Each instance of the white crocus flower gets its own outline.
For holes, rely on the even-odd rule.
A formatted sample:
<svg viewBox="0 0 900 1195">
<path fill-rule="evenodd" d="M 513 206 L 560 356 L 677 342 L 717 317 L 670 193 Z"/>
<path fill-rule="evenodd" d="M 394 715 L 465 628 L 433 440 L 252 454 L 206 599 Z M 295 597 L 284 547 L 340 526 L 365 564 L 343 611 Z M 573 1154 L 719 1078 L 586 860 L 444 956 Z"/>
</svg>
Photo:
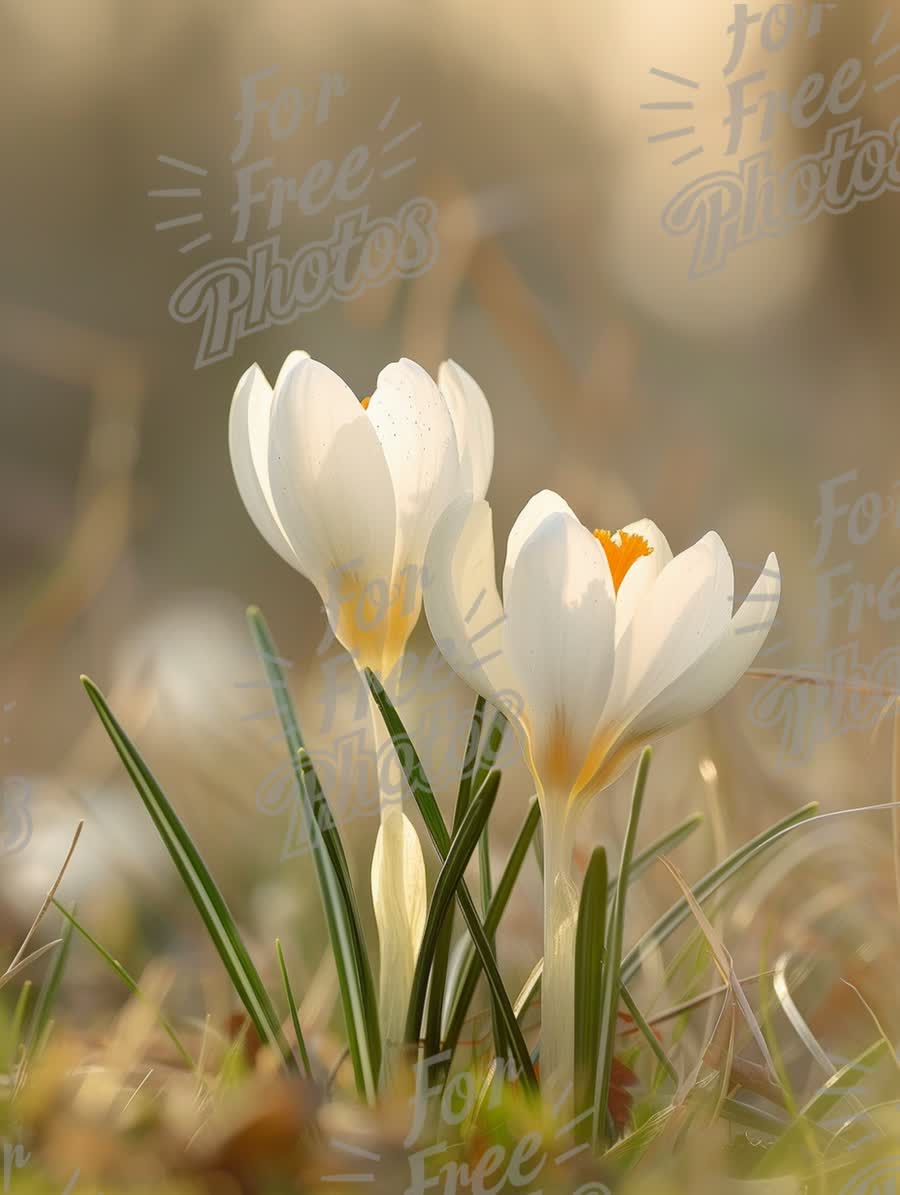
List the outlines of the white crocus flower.
<svg viewBox="0 0 900 1195">
<path fill-rule="evenodd" d="M 317 587 L 335 636 L 350 653 L 359 669 L 370 667 L 385 684 L 396 669 L 421 610 L 424 555 L 435 521 L 461 493 L 483 499 L 493 465 L 493 425 L 487 402 L 474 380 L 453 361 L 441 364 L 437 382 L 408 358 L 384 367 L 371 397 L 359 400 L 337 374 L 301 351 L 289 354 L 272 389 L 256 364 L 241 377 L 232 402 L 229 427 L 231 461 L 240 494 L 254 523 L 273 549 Z M 380 1011 L 385 1044 L 400 1041 L 426 907 L 425 872 L 419 838 L 404 813 L 382 795 L 380 828 L 372 866 L 372 889 L 381 946 Z M 374 702 L 372 714 L 380 776 L 386 772 L 382 750 L 390 740 Z"/>
<path fill-rule="evenodd" d="M 720 537 L 713 531 L 675 558 L 656 524 L 646 518 L 615 533 L 588 531 L 560 496 L 545 490 L 527 504 L 510 532 L 500 596 L 496 585 L 491 509 L 485 501 L 454 503 L 436 526 L 426 560 L 433 579 L 425 595 L 426 614 L 435 639 L 456 671 L 478 692 L 507 714 L 537 785 L 543 820 L 545 871 L 545 906 L 541 1082 L 557 1088 L 564 1102 L 573 1076 L 574 954 L 578 894 L 570 871 L 576 818 L 590 798 L 618 778 L 647 742 L 706 711 L 731 689 L 753 662 L 775 617 L 781 588 L 776 556 L 770 555 L 750 595 L 734 614 L 733 563 Z"/>
</svg>

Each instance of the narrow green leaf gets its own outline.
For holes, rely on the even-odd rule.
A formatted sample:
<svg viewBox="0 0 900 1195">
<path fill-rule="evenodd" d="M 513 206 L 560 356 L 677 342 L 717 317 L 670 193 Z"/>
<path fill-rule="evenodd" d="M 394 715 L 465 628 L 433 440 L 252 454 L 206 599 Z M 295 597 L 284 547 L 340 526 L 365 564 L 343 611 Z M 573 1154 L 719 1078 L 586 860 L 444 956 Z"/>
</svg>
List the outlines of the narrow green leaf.
<svg viewBox="0 0 900 1195">
<path fill-rule="evenodd" d="M 480 758 L 475 778 L 476 792 L 481 787 L 501 748 L 507 722 L 505 717 L 498 709 L 490 727 L 485 746 Z M 486 918 L 492 899 L 492 884 L 489 827 L 486 823 L 478 844 L 479 860 L 479 876 L 482 916 Z M 503 1057 L 507 1053 L 502 1021 L 496 1003 L 491 1001 L 492 1027 L 496 1056 Z M 497 957 L 495 933 L 486 930 L 486 934 L 493 956 Z"/>
<path fill-rule="evenodd" d="M 652 755 L 652 749 L 647 747 L 642 752 L 636 775 L 629 818 L 623 847 L 612 912 L 607 936 L 605 965 L 603 969 L 600 995 L 599 1040 L 594 1098 L 593 1130 L 592 1135 L 595 1146 L 607 1144 L 607 1115 L 609 1104 L 609 1093 L 616 1035 L 621 963 L 624 937 L 625 903 L 638 826 Z"/>
<path fill-rule="evenodd" d="M 540 809 L 536 795 L 531 801 L 528 813 L 518 834 L 495 892 L 484 923 L 486 935 L 496 933 L 526 857 L 530 843 L 535 837 L 540 820 Z M 459 968 L 458 980 L 451 988 L 448 1006 L 449 1010 L 444 1036 L 445 1048 L 454 1053 L 482 971 L 480 958 L 470 941 L 467 945 L 466 958 Z"/>
<path fill-rule="evenodd" d="M 768 1150 L 754 1170 L 753 1178 L 771 1178 L 777 1174 L 796 1157 L 796 1151 L 805 1145 L 811 1129 L 816 1131 L 820 1122 L 834 1110 L 841 1101 L 857 1093 L 861 1083 L 878 1064 L 893 1054 L 886 1039 L 880 1039 L 856 1058 L 837 1071 L 807 1103 L 774 1145 Z"/>
<path fill-rule="evenodd" d="M 731 879 L 746 865 L 761 855 L 788 829 L 797 826 L 814 815 L 819 804 L 812 802 L 778 822 L 745 844 L 700 880 L 691 890 L 695 898 L 701 902 L 718 890 Z M 667 911 L 640 939 L 624 958 L 622 965 L 622 982 L 628 984 L 641 967 L 643 959 L 651 950 L 657 948 L 691 916 L 687 899 L 682 898 Z"/>
<path fill-rule="evenodd" d="M 654 841 L 646 848 L 635 856 L 630 869 L 629 885 L 633 883 L 648 870 L 660 855 L 668 854 L 688 838 L 704 821 L 703 813 L 696 813 L 689 816 L 675 827 Z M 610 879 L 610 895 L 614 891 L 618 878 L 617 872 Z"/>
<path fill-rule="evenodd" d="M 13 1072 L 21 1052 L 20 1048 L 23 1044 L 21 1040 L 24 1020 L 33 985 L 31 979 L 26 979 L 23 983 L 16 1002 L 11 1020 L 9 1036 L 9 1051 L 6 1068 L 8 1072 Z"/>
<path fill-rule="evenodd" d="M 488 774 L 493 768 L 501 747 L 505 733 L 507 721 L 502 712 L 496 710 L 494 718 L 488 732 L 487 739 L 483 750 L 479 758 L 471 791 L 478 792 L 484 783 Z"/>
<path fill-rule="evenodd" d="M 326 797 L 320 785 L 315 794 L 306 794 L 296 762 L 298 753 L 305 745 L 275 643 L 262 613 L 255 605 L 247 609 L 248 626 L 269 683 L 290 756 L 295 765 L 295 773 L 304 814 L 311 813 L 318 836 L 324 845 L 335 869 L 349 886 L 350 873 L 342 843 Z"/>
<path fill-rule="evenodd" d="M 673 1102 L 651 1116 L 633 1132 L 622 1138 L 604 1154 L 604 1161 L 614 1173 L 623 1173 L 634 1168 L 653 1143 L 676 1116 L 687 1116 L 689 1111 L 686 1104 Z M 723 1120 L 775 1137 L 785 1128 L 785 1121 L 733 1098 L 726 1098 L 720 1108 Z M 696 1085 L 691 1096 L 704 1094 L 715 1086 L 718 1076 L 710 1075 Z"/>
<path fill-rule="evenodd" d="M 74 913 L 68 910 L 54 899 L 53 904 L 68 922 L 100 956 L 129 989 L 132 993 L 144 998 L 137 983 L 127 970 L 103 947 L 75 917 Z M 190 1054 L 184 1046 L 170 1021 L 159 1010 L 158 1017 L 160 1026 L 167 1035 L 182 1059 L 192 1072 L 199 1075 L 196 1064 Z"/>
<path fill-rule="evenodd" d="M 314 843 L 312 852 L 337 973 L 350 1054 L 359 1094 L 370 1103 L 375 1102 L 378 1074 L 376 1058 L 380 1067 L 380 1037 L 370 1023 L 377 1010 L 374 992 L 367 998 L 369 981 L 366 977 L 368 962 L 364 944 L 358 936 L 359 922 L 347 915 L 346 891 L 343 887 L 339 873 L 331 866 L 328 854 L 317 835 L 317 828 L 309 823 Z M 301 747 L 298 756 L 304 794 L 318 788 L 318 780 L 308 754 Z"/>
<path fill-rule="evenodd" d="M 477 792 L 486 777 L 482 778 L 480 784 L 472 783 L 479 763 L 479 755 L 478 751 L 483 727 L 485 704 L 485 699 L 479 695 L 476 699 L 467 738 L 466 750 L 461 769 L 453 827 L 456 833 L 468 808 L 473 792 Z"/>
<path fill-rule="evenodd" d="M 288 973 L 280 940 L 276 939 L 274 944 L 286 999 L 288 1004 L 298 1047 L 301 1055 L 302 1063 L 307 1078 L 312 1079 L 312 1072 L 309 1057 L 300 1023 L 299 1016 Z"/>
<path fill-rule="evenodd" d="M 645 1018 L 625 985 L 620 983 L 620 996 L 622 1001 L 660 1065 L 672 1081 L 678 1083 L 678 1075 L 673 1065 L 663 1049 L 652 1028 Z"/>
<path fill-rule="evenodd" d="M 540 990 L 543 970 L 543 956 L 536 963 L 525 982 L 515 1002 L 514 1007 L 517 1018 L 521 1023 L 532 1002 L 533 1002 Z"/>
<path fill-rule="evenodd" d="M 381 1059 L 381 1046 L 376 992 L 348 864 L 334 819 L 318 777 L 306 750 L 275 645 L 262 613 L 255 607 L 250 607 L 247 614 L 249 627 L 268 679 L 293 765 L 298 797 L 311 848 L 321 897 L 338 976 L 342 1007 L 357 1091 L 367 1102 L 374 1102 Z"/>
<path fill-rule="evenodd" d="M 668 853 L 690 836 L 702 824 L 703 815 L 698 813 L 691 816 L 651 844 L 634 858 L 630 871 L 629 884 L 633 883 L 654 862 L 658 855 Z M 532 970 L 515 1003 L 517 1017 L 520 1021 L 539 991 L 542 977 L 543 963 L 541 958 Z M 617 883 L 617 874 L 613 874 L 608 886 L 608 896 L 612 897 Z"/>
<path fill-rule="evenodd" d="M 762 1110 L 735 1098 L 728 1097 L 721 1102 L 720 1115 L 723 1120 L 775 1137 L 785 1129 L 784 1119 Z M 715 1080 L 718 1076 L 710 1076 L 710 1087 Z"/>
<path fill-rule="evenodd" d="M 291 1070 L 296 1064 L 264 985 L 242 940 L 226 903 L 188 833 L 144 761 L 110 710 L 103 696 L 89 678 L 82 676 L 82 683 L 189 892 L 250 1019 L 261 1039 L 270 1042 L 278 1051 Z"/>
<path fill-rule="evenodd" d="M 607 854 L 602 846 L 594 849 L 587 868 L 580 898 L 576 938 L 575 977 L 575 1113 L 578 1141 L 587 1141 L 590 1137 L 590 1126 L 587 1119 L 578 1122 L 579 1115 L 593 1104 L 599 1043 L 602 980 L 605 948 L 608 878 Z"/>
<path fill-rule="evenodd" d="M 405 1030 L 405 1039 L 408 1044 L 417 1044 L 424 1010 L 427 982 L 436 947 L 446 918 L 482 831 L 495 802 L 500 780 L 500 772 L 492 772 L 470 804 L 461 825 L 452 840 L 434 888 L 416 963 L 412 984 Z"/>
<path fill-rule="evenodd" d="M 653 1114 L 632 1132 L 622 1138 L 608 1149 L 603 1156 L 604 1164 L 617 1173 L 624 1173 L 635 1166 L 676 1115 L 680 1112 L 684 1115 L 684 1106 L 672 1103 Z"/>
<path fill-rule="evenodd" d="M 61 944 L 54 957 L 50 968 L 40 989 L 30 1023 L 25 1057 L 32 1058 L 42 1049 L 70 951 L 73 926 L 67 921 L 63 927 Z"/>
<path fill-rule="evenodd" d="M 492 899 L 492 886 L 489 827 L 485 825 L 478 846 L 479 868 L 479 881 L 481 896 L 481 915 L 485 918 Z M 502 1019 L 495 1001 L 491 1000 L 491 1010 L 492 1028 L 495 1056 L 504 1057 L 506 1053 L 505 1038 Z M 487 934 L 487 941 L 493 957 L 497 957 L 495 934 Z"/>
<path fill-rule="evenodd" d="M 442 861 L 446 858 L 450 840 L 447 828 L 419 758 L 401 721 L 378 679 L 370 669 L 365 669 L 365 676 L 396 748 L 408 783 L 436 849 Z M 529 1052 L 514 1014 L 473 900 L 466 885 L 463 881 L 457 889 L 456 898 L 475 946 L 480 956 L 493 997 L 497 1004 L 515 1061 L 525 1089 L 537 1091 L 537 1082 Z"/>
<path fill-rule="evenodd" d="M 425 1033 L 425 1057 L 434 1059 L 441 1051 L 441 1034 L 445 993 L 453 936 L 454 910 L 452 906 L 442 926 L 431 967 Z M 484 714 L 485 700 L 479 695 L 476 700 L 467 739 L 466 749 L 461 770 L 453 822 L 453 836 L 457 833 L 467 811 L 471 799 L 472 779 L 476 764 Z"/>
</svg>

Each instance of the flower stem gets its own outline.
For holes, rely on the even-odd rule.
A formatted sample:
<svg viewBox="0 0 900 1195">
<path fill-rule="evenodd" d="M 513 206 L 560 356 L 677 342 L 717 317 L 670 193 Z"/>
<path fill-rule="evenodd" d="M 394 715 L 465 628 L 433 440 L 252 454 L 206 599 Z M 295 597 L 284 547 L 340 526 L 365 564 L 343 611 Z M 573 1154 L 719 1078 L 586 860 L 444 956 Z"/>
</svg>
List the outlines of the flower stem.
<svg viewBox="0 0 900 1195">
<path fill-rule="evenodd" d="M 383 1047 L 381 1084 L 386 1083 L 399 1057 L 415 966 L 424 926 L 426 901 L 424 860 L 416 831 L 403 812 L 403 771 L 379 709 L 370 694 L 379 799 L 380 827 L 372 864 L 372 893 L 380 944 L 379 1015 Z M 395 776 L 397 791 L 392 791 Z"/>
<path fill-rule="evenodd" d="M 542 984 L 542 1020 L 540 1058 L 541 1087 L 545 1102 L 558 1106 L 558 1115 L 569 1120 L 574 1104 L 574 1023 L 575 959 L 578 904 L 578 892 L 572 877 L 572 859 L 574 840 L 574 818 L 550 807 L 554 802 L 547 801 L 543 810 L 544 876 L 544 962 Z"/>
</svg>

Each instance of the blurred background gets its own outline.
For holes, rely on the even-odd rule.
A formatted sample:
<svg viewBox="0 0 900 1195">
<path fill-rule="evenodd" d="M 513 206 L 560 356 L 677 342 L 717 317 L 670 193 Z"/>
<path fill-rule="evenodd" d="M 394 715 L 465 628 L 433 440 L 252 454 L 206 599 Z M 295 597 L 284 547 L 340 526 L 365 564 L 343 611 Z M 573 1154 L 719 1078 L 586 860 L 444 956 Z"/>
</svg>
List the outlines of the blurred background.
<svg viewBox="0 0 900 1195">
<path fill-rule="evenodd" d="M 325 623 L 317 593 L 270 550 L 247 518 L 231 475 L 225 428 L 236 381 L 256 361 L 273 381 L 287 352 L 302 346 L 368 395 L 383 364 L 408 355 L 433 372 L 450 355 L 478 379 L 493 409 L 497 448 L 490 491 L 499 551 L 517 513 L 537 489 L 557 488 L 589 526 L 615 528 L 646 514 L 661 524 L 676 552 L 715 527 L 733 553 L 739 599 L 773 549 L 784 575 L 781 614 L 758 668 L 834 673 L 832 688 L 749 676 L 711 715 L 667 740 L 657 752 L 643 833 L 647 841 L 695 809 L 708 821 L 678 858 L 691 876 L 808 799 L 832 811 L 891 800 L 891 717 L 877 719 L 900 679 L 897 657 L 900 382 L 898 194 L 886 188 L 843 214 L 826 213 L 730 251 L 719 271 L 691 276 L 694 243 L 731 203 L 710 190 L 694 203 L 705 224 L 676 237 L 661 224 L 665 205 L 699 179 L 769 150 L 777 169 L 822 150 L 829 130 L 859 116 L 865 130 L 890 130 L 900 106 L 886 54 L 900 37 L 880 2 L 827 5 L 816 33 L 810 5 L 750 26 L 739 65 L 729 74 L 731 6 L 711 0 L 477 4 L 461 2 L 306 5 L 85 1 L 77 7 L 7 0 L 2 9 L 0 377 L 0 549 L 2 621 L 3 945 L 14 949 L 61 863 L 79 818 L 87 823 L 62 891 L 94 934 L 135 973 L 160 952 L 184 961 L 172 999 L 191 1011 L 228 996 L 195 915 L 78 682 L 84 671 L 104 690 L 199 844 L 270 975 L 274 936 L 288 942 L 297 985 L 326 1018 L 335 990 L 309 856 L 292 847 L 289 802 L 264 801 L 286 758 L 245 626 L 246 605 L 262 606 L 285 658 L 308 743 L 322 753 L 355 728 L 353 692 L 343 693 L 334 726 L 323 717 Z M 825 952 L 897 1032 L 897 893 L 889 812 L 840 818 L 794 836 L 775 866 L 720 912 L 722 932 L 745 975 L 782 950 Z M 391 217 L 416 196 L 435 204 L 437 259 L 416 278 L 398 276 L 241 337 L 198 369 L 204 322 L 173 319 L 169 303 L 188 277 L 205 268 L 228 290 L 249 247 L 277 235 L 283 259 L 332 235 L 336 218 L 365 203 L 370 220 Z M 239 167 L 261 162 L 252 190 L 277 177 L 300 180 L 323 158 L 337 165 L 362 144 L 378 167 L 363 196 L 306 214 L 292 201 L 273 217 L 270 191 L 251 205 L 247 235 L 235 242 Z M 768 141 L 760 112 L 746 116 L 739 151 L 727 155 L 728 82 L 764 70 L 746 97 L 795 92 L 817 71 L 826 87 L 853 56 L 867 84 L 854 108 L 798 128 L 776 102 Z M 452 801 L 471 696 L 448 677 L 438 732 L 421 733 L 442 800 Z M 504 924 L 499 946 L 514 986 L 540 953 L 539 875 L 532 862 Z M 124 995 L 83 944 L 74 951 L 64 997 L 88 1021 Z M 510 744 L 493 843 L 501 865 L 531 789 Z M 619 849 L 629 782 L 609 791 L 584 823 L 581 858 L 599 840 Z M 376 820 L 344 819 L 364 907 Z M 656 867 L 636 895 L 631 937 L 676 891 Z M 850 474 L 829 491 L 844 510 L 819 561 L 822 485 Z M 853 993 L 827 981 L 817 991 L 819 1011 L 854 1002 Z M 252 75 L 259 105 L 243 153 L 241 111 Z M 438 718 L 421 692 L 407 712 L 412 729 Z M 730 221 L 776 201 L 747 189 Z M 421 662 L 431 647 L 424 618 L 410 645 Z M 663 971 L 649 966 L 644 983 L 655 993 Z M 822 634 L 823 593 L 835 603 Z"/>
</svg>

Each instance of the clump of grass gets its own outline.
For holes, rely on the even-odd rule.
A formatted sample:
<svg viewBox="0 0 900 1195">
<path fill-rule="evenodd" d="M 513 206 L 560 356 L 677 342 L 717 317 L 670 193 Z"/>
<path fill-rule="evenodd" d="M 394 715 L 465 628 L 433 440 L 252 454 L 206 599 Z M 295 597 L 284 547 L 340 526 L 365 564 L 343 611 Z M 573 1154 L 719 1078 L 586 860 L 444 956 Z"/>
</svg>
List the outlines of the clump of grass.
<svg viewBox="0 0 900 1195">
<path fill-rule="evenodd" d="M 511 1189 L 658 1192 L 746 1190 L 848 1192 L 900 1170 L 900 1067 L 888 1035 L 860 997 L 855 1034 L 868 1037 L 850 1058 L 835 1060 L 838 1043 L 823 1042 L 803 1009 L 811 986 L 809 961 L 783 951 L 773 967 L 741 979 L 716 914 L 787 841 L 827 817 L 808 804 L 759 833 L 691 884 L 669 857 L 702 825 L 698 814 L 665 831 L 647 849 L 636 850 L 643 804 L 652 800 L 650 750 L 639 761 L 622 855 L 614 868 L 601 848 L 589 860 L 579 908 L 575 995 L 576 1084 L 574 1117 L 564 1124 L 540 1091 L 540 1044 L 528 1017 L 540 994 L 541 960 L 513 999 L 497 963 L 496 940 L 540 821 L 537 803 L 530 802 L 504 868 L 492 878 L 482 869 L 480 910 L 466 883 L 466 868 L 476 855 L 483 866 L 490 820 L 502 776 L 493 766 L 504 725 L 499 714 L 484 733 L 484 702 L 477 701 L 450 827 L 400 718 L 374 674 L 367 677 L 440 863 L 409 1003 L 403 1068 L 382 1071 L 375 983 L 342 839 L 303 739 L 270 633 L 255 609 L 250 624 L 277 704 L 308 834 L 338 981 L 340 1013 L 330 1054 L 308 1030 L 280 941 L 274 940 L 280 996 L 270 990 L 194 840 L 96 686 L 85 679 L 86 690 L 197 910 L 242 1009 L 230 1027 L 175 1025 L 162 1010 L 175 973 L 155 964 L 136 980 L 55 897 L 76 840 L 26 939 L 0 978 L 0 989 L 20 988 L 2 1007 L 5 1046 L 4 1179 L 23 1191 L 101 1190 L 262 1191 L 355 1189 L 362 1180 L 397 1190 Z M 55 1004 L 75 931 L 130 991 L 130 998 L 100 1043 L 54 1021 Z M 633 944 L 627 939 L 629 892 L 659 862 L 666 867 L 679 897 Z M 648 960 L 663 958 L 684 926 L 692 929 L 665 969 L 671 1006 L 658 1010 L 643 978 Z M 484 978 L 492 1019 L 475 1061 L 463 1055 L 463 1036 Z M 26 955 L 37 928 L 53 904 L 63 916 L 63 935 Z M 24 970 L 52 950 L 53 961 L 35 998 Z M 710 965 L 720 981 L 709 988 Z"/>
</svg>

